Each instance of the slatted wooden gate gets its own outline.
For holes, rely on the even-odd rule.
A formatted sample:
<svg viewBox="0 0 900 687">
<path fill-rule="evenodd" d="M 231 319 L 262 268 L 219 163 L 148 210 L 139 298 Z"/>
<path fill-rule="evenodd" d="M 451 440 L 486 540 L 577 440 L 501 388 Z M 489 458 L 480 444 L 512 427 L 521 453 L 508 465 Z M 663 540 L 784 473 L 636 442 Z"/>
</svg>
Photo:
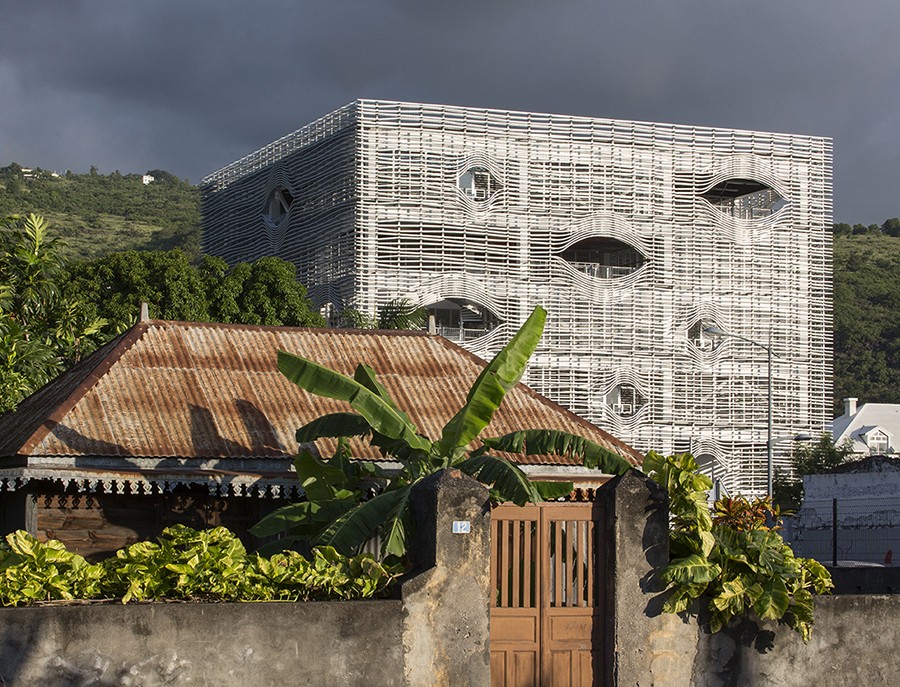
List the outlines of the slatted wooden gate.
<svg viewBox="0 0 900 687">
<path fill-rule="evenodd" d="M 604 562 L 602 540 L 602 510 L 598 504 L 566 503 L 545 503 L 523 507 L 502 505 L 492 511 L 491 576 L 494 592 L 492 600 L 490 638 L 492 687 L 589 687 L 602 681 Z"/>
</svg>

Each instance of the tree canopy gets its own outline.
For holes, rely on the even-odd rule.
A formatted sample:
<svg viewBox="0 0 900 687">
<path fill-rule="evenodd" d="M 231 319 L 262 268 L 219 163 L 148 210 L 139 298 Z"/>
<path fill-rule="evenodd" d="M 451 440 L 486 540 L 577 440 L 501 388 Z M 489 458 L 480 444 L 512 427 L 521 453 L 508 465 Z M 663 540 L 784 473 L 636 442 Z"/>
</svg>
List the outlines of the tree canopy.
<svg viewBox="0 0 900 687">
<path fill-rule="evenodd" d="M 29 215 L 24 218 L 12 216 L 2 220 L 3 230 L 0 234 L 0 413 L 13 409 L 20 400 L 33 392 L 103 342 L 105 322 L 80 298 L 63 290 L 65 262 L 60 256 L 58 240 L 48 238 L 48 223 L 40 217 Z"/>
<path fill-rule="evenodd" d="M 296 269 L 292 263 L 273 257 L 261 258 L 252 263 L 240 263 L 231 268 L 220 258 L 205 255 L 197 265 L 192 264 L 187 255 L 177 248 L 167 251 L 128 251 L 72 264 L 65 290 L 71 294 L 80 294 L 97 316 L 109 321 L 117 331 L 124 329 L 137 319 L 141 302 L 148 303 L 150 316 L 156 319 L 237 323 L 276 326 L 324 326 L 324 320 L 311 306 L 304 286 L 296 280 Z"/>
<path fill-rule="evenodd" d="M 14 409 L 20 400 L 137 321 L 141 302 L 148 302 L 151 317 L 160 319 L 221 322 L 281 326 L 324 326 L 323 317 L 312 309 L 304 286 L 296 280 L 296 267 L 285 261 L 267 256 L 252 263 L 240 263 L 231 268 L 220 258 L 205 256 L 195 265 L 182 250 L 113 253 L 93 260 L 70 262 L 62 253 L 63 242 L 49 235 L 49 222 L 34 214 L 23 218 L 17 215 L 0 221 L 0 413 Z"/>
</svg>

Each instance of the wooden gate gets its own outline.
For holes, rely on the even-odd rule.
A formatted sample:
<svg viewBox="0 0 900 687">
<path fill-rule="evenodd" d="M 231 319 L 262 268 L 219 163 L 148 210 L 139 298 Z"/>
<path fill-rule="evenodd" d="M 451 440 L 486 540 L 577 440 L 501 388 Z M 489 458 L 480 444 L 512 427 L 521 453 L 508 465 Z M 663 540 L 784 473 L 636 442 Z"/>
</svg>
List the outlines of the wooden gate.
<svg viewBox="0 0 900 687">
<path fill-rule="evenodd" d="M 565 503 L 544 503 L 522 507 L 503 505 L 492 510 L 491 535 L 491 578 L 494 591 L 492 600 L 490 621 L 491 687 L 588 687 L 602 682 L 604 568 L 602 537 L 602 510 L 599 504 Z"/>
</svg>

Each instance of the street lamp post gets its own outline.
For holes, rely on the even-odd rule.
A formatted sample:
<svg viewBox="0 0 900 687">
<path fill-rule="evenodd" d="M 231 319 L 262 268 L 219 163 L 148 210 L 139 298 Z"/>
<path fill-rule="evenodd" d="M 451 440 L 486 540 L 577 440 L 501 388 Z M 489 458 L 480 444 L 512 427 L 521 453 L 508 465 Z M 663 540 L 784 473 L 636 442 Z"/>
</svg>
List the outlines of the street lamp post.
<svg viewBox="0 0 900 687">
<path fill-rule="evenodd" d="M 771 332 L 768 345 L 746 337 L 726 331 L 714 325 L 703 328 L 704 332 L 709 334 L 735 338 L 746 342 L 763 349 L 767 354 L 767 443 L 767 495 L 771 498 L 773 494 L 773 353 L 771 343 Z"/>
</svg>

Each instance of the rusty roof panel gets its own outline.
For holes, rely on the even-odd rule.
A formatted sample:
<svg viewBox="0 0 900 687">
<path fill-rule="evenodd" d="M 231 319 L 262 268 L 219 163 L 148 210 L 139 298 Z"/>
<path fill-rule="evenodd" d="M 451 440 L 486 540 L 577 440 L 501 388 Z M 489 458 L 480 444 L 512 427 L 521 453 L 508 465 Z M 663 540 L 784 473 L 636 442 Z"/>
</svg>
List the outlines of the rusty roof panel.
<svg viewBox="0 0 900 687">
<path fill-rule="evenodd" d="M 286 380 L 277 369 L 277 349 L 291 351 L 351 376 L 360 360 L 371 366 L 399 406 L 407 411 L 422 433 L 436 439 L 447 420 L 457 411 L 485 362 L 444 339 L 423 333 L 256 327 L 251 326 L 150 321 L 142 323 L 37 394 L 43 403 L 26 400 L 18 411 L 0 420 L 0 455 L 65 455 L 236 458 L 293 455 L 298 448 L 293 433 L 300 426 L 325 413 L 349 410 L 349 404 L 308 394 Z M 561 429 L 581 434 L 638 463 L 639 453 L 587 422 L 520 385 L 509 392 L 485 435 L 499 435 L 524 428 Z M 375 458 L 378 454 L 362 441 L 352 447 L 358 457 Z M 567 463 L 563 458 L 545 456 L 529 461 L 539 463 Z M 332 449 L 323 443 L 322 452 Z"/>
</svg>

